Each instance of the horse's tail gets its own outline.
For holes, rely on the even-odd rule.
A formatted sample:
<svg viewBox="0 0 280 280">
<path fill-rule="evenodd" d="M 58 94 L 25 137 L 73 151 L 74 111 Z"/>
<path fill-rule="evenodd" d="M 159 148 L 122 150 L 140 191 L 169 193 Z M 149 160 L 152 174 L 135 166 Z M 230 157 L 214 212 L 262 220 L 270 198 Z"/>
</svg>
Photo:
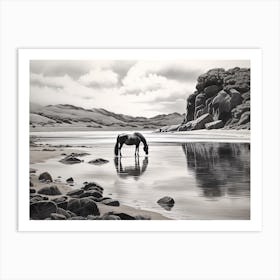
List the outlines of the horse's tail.
<svg viewBox="0 0 280 280">
<path fill-rule="evenodd" d="M 133 133 L 138 136 L 143 144 L 144 144 L 144 147 L 148 147 L 145 137 L 140 133 L 138 132 Z"/>
<path fill-rule="evenodd" d="M 115 156 L 118 156 L 119 150 L 119 137 L 118 135 L 117 139 L 114 149 Z"/>
</svg>

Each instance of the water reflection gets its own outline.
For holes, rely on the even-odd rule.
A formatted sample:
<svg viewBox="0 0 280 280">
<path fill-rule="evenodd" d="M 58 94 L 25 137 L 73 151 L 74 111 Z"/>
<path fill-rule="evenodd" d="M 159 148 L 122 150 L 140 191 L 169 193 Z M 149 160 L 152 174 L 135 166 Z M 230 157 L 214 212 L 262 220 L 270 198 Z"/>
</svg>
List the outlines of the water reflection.
<svg viewBox="0 0 280 280">
<path fill-rule="evenodd" d="M 148 157 L 145 157 L 142 162 L 142 167 L 141 167 L 139 159 L 139 157 L 135 157 L 133 160 L 133 164 L 131 161 L 127 163 L 124 164 L 122 161 L 123 161 L 123 158 L 121 157 L 115 157 L 114 162 L 117 173 L 119 177 L 125 179 L 131 177 L 132 177 L 136 180 L 138 180 L 141 175 L 146 171 L 148 164 Z M 131 158 L 127 159 L 130 160 L 131 160 Z"/>
<path fill-rule="evenodd" d="M 246 143 L 184 143 L 182 146 L 186 159 L 188 168 L 193 171 L 197 182 L 197 186 L 202 189 L 202 195 L 208 198 L 215 198 L 224 196 L 237 197 L 250 196 L 250 144 Z"/>
</svg>

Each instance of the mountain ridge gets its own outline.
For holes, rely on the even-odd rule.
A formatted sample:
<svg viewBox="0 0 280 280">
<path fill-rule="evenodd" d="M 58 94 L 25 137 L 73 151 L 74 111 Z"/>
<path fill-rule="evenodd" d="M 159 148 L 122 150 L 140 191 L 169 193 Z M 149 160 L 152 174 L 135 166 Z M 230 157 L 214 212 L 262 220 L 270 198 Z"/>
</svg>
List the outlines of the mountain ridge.
<svg viewBox="0 0 280 280">
<path fill-rule="evenodd" d="M 40 127 L 47 127 L 51 129 L 53 127 L 66 127 L 70 128 L 85 127 L 95 129 L 102 129 L 107 128 L 117 129 L 121 128 L 132 129 L 155 129 L 162 126 L 182 123 L 184 116 L 176 112 L 168 114 L 162 114 L 149 118 L 141 116 L 137 117 L 111 112 L 103 108 L 95 108 L 87 109 L 69 104 L 61 104 L 41 106 L 35 103 L 30 103 L 30 124 L 31 128 Z"/>
</svg>

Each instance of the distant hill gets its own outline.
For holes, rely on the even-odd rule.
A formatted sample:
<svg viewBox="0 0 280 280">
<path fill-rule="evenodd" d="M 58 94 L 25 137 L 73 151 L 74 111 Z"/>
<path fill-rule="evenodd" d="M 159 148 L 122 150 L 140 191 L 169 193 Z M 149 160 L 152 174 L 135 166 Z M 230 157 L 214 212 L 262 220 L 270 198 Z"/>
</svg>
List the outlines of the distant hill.
<svg viewBox="0 0 280 280">
<path fill-rule="evenodd" d="M 43 106 L 32 103 L 30 105 L 30 125 L 32 129 L 44 127 L 48 127 L 48 129 L 55 128 L 64 128 L 73 129 L 77 128 L 102 129 L 125 129 L 129 130 L 140 129 L 155 129 L 163 126 L 183 123 L 184 115 L 177 113 L 158 115 L 152 118 L 140 117 L 133 117 L 128 115 L 118 114 L 102 109 L 92 108 L 94 109 L 86 109 L 67 104 L 63 104 Z"/>
</svg>

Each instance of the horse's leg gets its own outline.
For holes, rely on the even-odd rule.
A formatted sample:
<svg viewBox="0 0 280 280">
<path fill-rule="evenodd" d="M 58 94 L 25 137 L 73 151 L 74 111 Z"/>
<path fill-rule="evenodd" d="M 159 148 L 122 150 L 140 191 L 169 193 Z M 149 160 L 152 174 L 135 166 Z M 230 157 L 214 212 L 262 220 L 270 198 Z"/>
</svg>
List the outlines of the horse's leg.
<svg viewBox="0 0 280 280">
<path fill-rule="evenodd" d="M 122 147 L 124 143 L 120 143 L 120 149 L 119 147 L 120 154 L 120 158 L 122 156 L 121 151 Z"/>
<path fill-rule="evenodd" d="M 139 144 L 136 144 L 135 152 L 135 156 L 139 156 Z"/>
</svg>

